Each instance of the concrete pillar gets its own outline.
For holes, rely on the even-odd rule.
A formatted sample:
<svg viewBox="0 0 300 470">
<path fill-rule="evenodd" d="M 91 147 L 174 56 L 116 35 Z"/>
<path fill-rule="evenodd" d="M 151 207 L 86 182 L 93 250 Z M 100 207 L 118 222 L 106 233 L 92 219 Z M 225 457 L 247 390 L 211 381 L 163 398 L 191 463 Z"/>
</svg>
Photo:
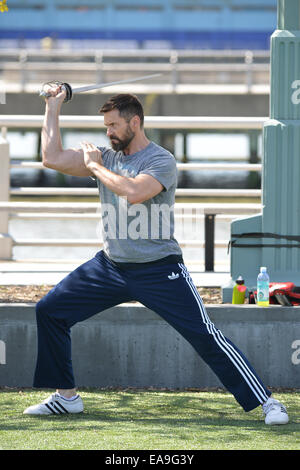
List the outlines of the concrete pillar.
<svg viewBox="0 0 300 470">
<path fill-rule="evenodd" d="M 251 163 L 257 164 L 258 162 L 258 145 L 259 131 L 255 130 L 251 130 L 248 132 L 249 146 L 249 158 L 248 162 Z M 260 180 L 259 174 L 256 172 L 250 171 L 248 177 L 248 187 L 252 188 L 256 188 L 259 186 Z"/>
<path fill-rule="evenodd" d="M 262 213 L 256 216 L 235 221 L 231 224 L 231 241 L 237 244 L 231 246 L 231 276 L 233 282 L 240 274 L 244 277 L 246 285 L 250 288 L 256 286 L 256 279 L 260 266 L 267 266 L 271 281 L 280 282 L 290 281 L 300 286 L 300 241 L 295 238 L 300 236 L 300 96 L 300 0 L 278 0 L 278 21 L 277 28 L 271 37 L 271 80 L 270 103 L 270 118 L 265 122 L 263 132 Z M 223 288 L 223 301 L 229 301 L 229 296 Z M 243 234 L 243 238 L 236 236 Z"/>
<path fill-rule="evenodd" d="M 10 186 L 10 163 L 9 144 L 6 138 L 6 129 L 2 128 L 2 133 L 0 137 L 0 166 L 1 170 L 0 173 L 0 201 L 4 202 L 9 200 Z M 8 212 L 2 212 L 0 216 L 0 259 L 12 259 L 12 240 L 8 233 Z"/>
</svg>

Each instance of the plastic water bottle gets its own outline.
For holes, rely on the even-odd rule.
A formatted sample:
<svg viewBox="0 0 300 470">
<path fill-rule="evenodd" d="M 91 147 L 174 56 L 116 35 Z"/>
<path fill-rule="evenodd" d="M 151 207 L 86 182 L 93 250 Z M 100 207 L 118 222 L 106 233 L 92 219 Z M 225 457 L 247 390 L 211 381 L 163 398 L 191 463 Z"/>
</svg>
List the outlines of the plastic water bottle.
<svg viewBox="0 0 300 470">
<path fill-rule="evenodd" d="M 261 267 L 257 279 L 257 305 L 264 307 L 270 306 L 269 305 L 269 282 L 270 282 L 266 267 Z"/>
</svg>

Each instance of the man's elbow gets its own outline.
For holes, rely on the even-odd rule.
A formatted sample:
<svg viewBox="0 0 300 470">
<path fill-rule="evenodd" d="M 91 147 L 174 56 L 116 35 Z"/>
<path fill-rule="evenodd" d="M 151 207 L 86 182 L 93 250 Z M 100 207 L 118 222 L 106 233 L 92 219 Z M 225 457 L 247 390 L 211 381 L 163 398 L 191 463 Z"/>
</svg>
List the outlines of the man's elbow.
<svg viewBox="0 0 300 470">
<path fill-rule="evenodd" d="M 141 204 L 155 196 L 157 193 L 151 194 L 147 193 L 143 193 L 136 191 L 138 192 L 132 192 L 125 197 L 127 197 L 127 201 L 131 204 Z"/>
<path fill-rule="evenodd" d="M 131 204 L 140 204 L 154 197 L 158 194 L 164 189 L 162 185 L 159 183 L 154 186 L 148 185 L 147 187 L 144 183 L 142 187 L 141 185 L 134 186 L 127 190 L 127 195 L 126 193 L 127 201 Z"/>
<path fill-rule="evenodd" d="M 52 169 L 56 169 L 55 163 L 55 159 L 50 154 L 43 152 L 42 153 L 42 163 L 44 167 Z M 57 158 L 56 159 L 57 161 Z"/>
<path fill-rule="evenodd" d="M 140 204 L 147 200 L 148 198 L 142 192 L 135 188 L 132 188 L 128 191 L 127 192 L 126 197 L 127 201 L 131 204 Z"/>
<path fill-rule="evenodd" d="M 147 199 L 136 194 L 129 194 L 131 195 L 127 195 L 127 201 L 131 204 L 139 204 L 143 203 Z"/>
<path fill-rule="evenodd" d="M 54 169 L 52 167 L 52 166 L 51 162 L 48 160 L 44 158 L 43 157 L 42 162 L 43 166 L 46 168 Z"/>
</svg>

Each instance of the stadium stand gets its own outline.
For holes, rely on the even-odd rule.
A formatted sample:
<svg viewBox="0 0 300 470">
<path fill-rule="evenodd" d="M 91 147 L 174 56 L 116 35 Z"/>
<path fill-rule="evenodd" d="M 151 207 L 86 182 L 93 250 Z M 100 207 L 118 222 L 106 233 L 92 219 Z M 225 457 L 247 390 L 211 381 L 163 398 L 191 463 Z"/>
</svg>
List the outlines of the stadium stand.
<svg viewBox="0 0 300 470">
<path fill-rule="evenodd" d="M 136 48 L 151 49 L 191 49 L 195 48 L 210 49 L 238 49 L 265 50 L 269 48 L 269 39 L 276 26 L 276 0 L 108 0 L 45 0 L 7 0 L 9 11 L 0 15 L 0 48 L 68 48 L 73 49 L 82 48 L 99 48 L 130 49 Z"/>
</svg>

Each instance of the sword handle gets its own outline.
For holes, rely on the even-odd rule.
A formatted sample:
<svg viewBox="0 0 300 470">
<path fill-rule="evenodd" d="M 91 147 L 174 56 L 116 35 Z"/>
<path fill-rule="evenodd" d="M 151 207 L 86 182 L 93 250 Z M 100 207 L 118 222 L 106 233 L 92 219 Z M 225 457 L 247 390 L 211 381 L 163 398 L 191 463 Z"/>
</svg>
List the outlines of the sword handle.
<svg viewBox="0 0 300 470">
<path fill-rule="evenodd" d="M 64 100 L 64 103 L 71 101 L 73 95 L 71 86 L 67 83 L 56 83 L 62 85 L 62 88 L 65 92 L 66 90 L 66 96 Z M 48 98 L 52 96 L 51 94 L 46 92 L 43 89 L 40 93 L 40 97 L 41 96 L 44 98 Z"/>
<path fill-rule="evenodd" d="M 64 87 L 66 92 L 66 96 L 64 100 L 64 103 L 66 103 L 70 101 L 71 101 L 73 95 L 72 91 L 72 87 L 67 83 L 63 83 L 63 87 Z"/>
</svg>

